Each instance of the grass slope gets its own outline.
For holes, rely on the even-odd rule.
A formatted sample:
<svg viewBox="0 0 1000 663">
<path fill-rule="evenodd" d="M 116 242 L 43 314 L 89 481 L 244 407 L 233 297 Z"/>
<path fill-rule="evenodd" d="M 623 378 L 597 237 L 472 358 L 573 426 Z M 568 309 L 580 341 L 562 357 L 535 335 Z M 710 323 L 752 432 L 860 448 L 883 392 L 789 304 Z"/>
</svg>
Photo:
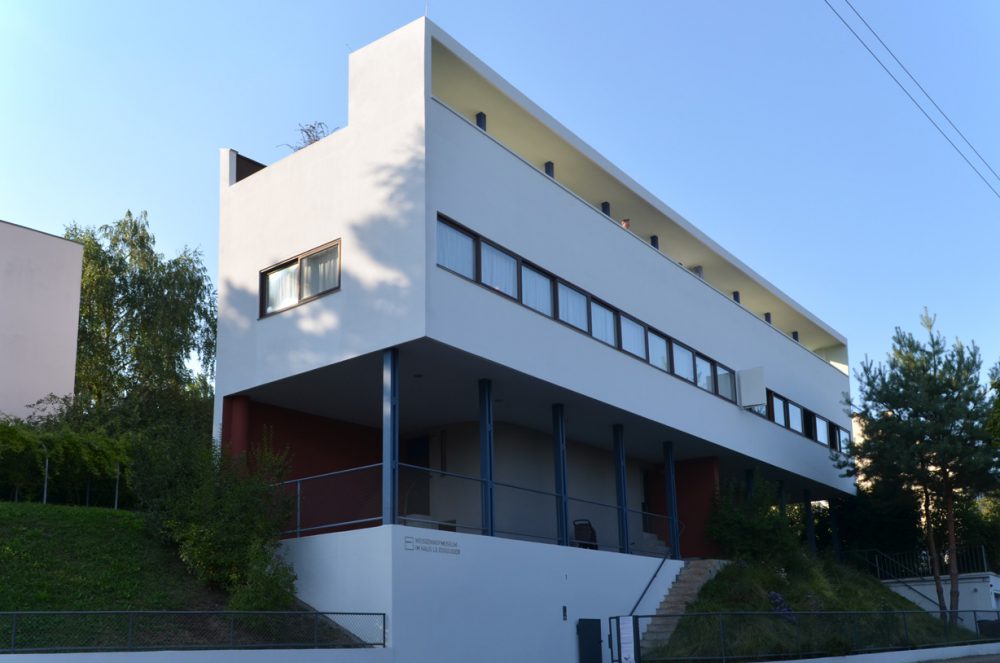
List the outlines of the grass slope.
<svg viewBox="0 0 1000 663">
<path fill-rule="evenodd" d="M 0 502 L 0 611 L 65 610 L 215 610 L 226 608 L 225 594 L 208 590 L 187 573 L 174 552 L 150 535 L 138 513 L 97 508 Z"/>
<path fill-rule="evenodd" d="M 667 645 L 644 656 L 644 660 L 678 660 L 721 656 L 763 659 L 796 656 L 836 655 L 861 650 L 873 651 L 905 647 L 975 640 L 976 634 L 966 628 L 950 627 L 885 587 L 870 575 L 829 560 L 820 560 L 802 555 L 785 567 L 776 562 L 731 563 L 702 588 L 697 600 L 688 607 Z M 733 613 L 762 612 L 766 615 L 707 615 L 702 613 Z M 778 605 L 790 612 L 776 611 L 773 592 L 781 595 Z M 825 611 L 842 613 L 827 615 L 800 614 Z M 884 614 L 849 614 L 878 612 Z M 897 611 L 914 611 L 905 615 Z"/>
</svg>

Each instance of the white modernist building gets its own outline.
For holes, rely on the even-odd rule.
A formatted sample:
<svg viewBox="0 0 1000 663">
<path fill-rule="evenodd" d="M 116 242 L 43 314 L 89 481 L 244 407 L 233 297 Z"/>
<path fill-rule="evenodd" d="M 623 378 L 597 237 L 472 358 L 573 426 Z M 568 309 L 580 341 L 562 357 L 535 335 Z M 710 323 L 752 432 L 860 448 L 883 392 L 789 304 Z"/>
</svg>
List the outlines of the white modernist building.
<svg viewBox="0 0 1000 663">
<path fill-rule="evenodd" d="M 778 483 L 792 500 L 825 499 L 854 491 L 829 458 L 849 441 L 850 421 L 840 402 L 848 389 L 846 340 L 712 240 L 567 130 L 430 21 L 422 18 L 350 55 L 349 125 L 268 167 L 228 149 L 221 153 L 220 298 L 216 425 L 224 447 L 236 455 L 268 442 L 292 453 L 288 489 L 298 504 L 285 547 L 298 572 L 300 597 L 318 609 L 386 612 L 394 660 L 574 660 L 577 619 L 655 610 L 683 559 L 715 554 L 704 528 L 719 481 L 754 474 Z"/>
<path fill-rule="evenodd" d="M 83 246 L 79 243 L 0 220 L 0 283 L 4 294 L 0 314 L 0 415 L 23 417 L 31 413 L 29 406 L 50 395 L 63 396 L 72 395 L 74 387 Z"/>
</svg>

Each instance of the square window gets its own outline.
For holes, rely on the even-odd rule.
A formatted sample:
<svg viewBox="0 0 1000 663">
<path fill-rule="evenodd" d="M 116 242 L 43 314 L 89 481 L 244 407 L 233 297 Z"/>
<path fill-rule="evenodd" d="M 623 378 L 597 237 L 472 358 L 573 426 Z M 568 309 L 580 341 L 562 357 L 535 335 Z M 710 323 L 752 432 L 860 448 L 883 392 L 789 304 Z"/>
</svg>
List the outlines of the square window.
<svg viewBox="0 0 1000 663">
<path fill-rule="evenodd" d="M 339 245 L 337 245 L 305 257 L 301 260 L 302 278 L 302 299 L 312 297 L 339 287 L 340 268 Z"/>
</svg>

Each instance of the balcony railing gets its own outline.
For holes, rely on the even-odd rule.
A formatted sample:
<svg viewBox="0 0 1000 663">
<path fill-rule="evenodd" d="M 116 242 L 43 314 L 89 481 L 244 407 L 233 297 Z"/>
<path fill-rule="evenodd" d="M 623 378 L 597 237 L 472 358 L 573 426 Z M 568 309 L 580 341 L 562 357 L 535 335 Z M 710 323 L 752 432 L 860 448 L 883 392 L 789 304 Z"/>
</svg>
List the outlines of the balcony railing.
<svg viewBox="0 0 1000 663">
<path fill-rule="evenodd" d="M 293 518 L 284 532 L 284 537 L 298 537 L 373 526 L 381 523 L 382 464 L 378 463 L 289 480 L 279 485 L 295 502 Z M 398 462 L 398 524 L 456 532 L 482 534 L 482 494 L 484 481 L 479 477 Z M 557 518 L 560 496 L 552 491 L 493 481 L 494 532 L 497 537 L 548 543 L 559 543 Z M 568 496 L 569 546 L 620 552 L 618 505 L 575 496 Z M 669 555 L 669 518 L 663 514 L 631 509 L 627 513 L 630 553 L 665 557 Z"/>
</svg>

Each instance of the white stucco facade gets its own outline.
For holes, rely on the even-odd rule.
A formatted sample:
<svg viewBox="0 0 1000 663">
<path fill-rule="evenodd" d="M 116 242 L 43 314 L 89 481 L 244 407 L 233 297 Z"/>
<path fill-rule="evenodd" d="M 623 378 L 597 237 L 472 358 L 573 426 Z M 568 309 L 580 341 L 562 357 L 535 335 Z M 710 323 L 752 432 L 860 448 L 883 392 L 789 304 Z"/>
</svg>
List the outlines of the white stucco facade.
<svg viewBox="0 0 1000 663">
<path fill-rule="evenodd" d="M 260 439 L 279 440 L 300 457 L 297 479 L 329 472 L 323 483 L 308 484 L 308 535 L 285 542 L 302 598 L 318 609 L 386 612 L 395 660 L 466 660 L 473 643 L 477 660 L 574 660 L 575 619 L 627 613 L 652 579 L 642 610 L 653 612 L 681 566 L 673 560 L 656 573 L 662 555 L 684 553 L 685 535 L 707 556 L 704 525 L 718 481 L 744 478 L 751 470 L 781 486 L 791 500 L 825 499 L 854 492 L 830 459 L 839 434 L 851 428 L 841 400 L 848 389 L 846 339 L 728 252 L 532 103 L 430 21 L 420 19 L 350 55 L 349 125 L 267 167 L 226 148 L 220 156 L 220 298 L 215 426 L 224 446 L 244 452 Z M 320 294 L 306 296 L 308 260 L 336 245 L 339 278 Z M 330 503 L 394 504 L 399 516 L 360 508 L 334 522 L 316 521 L 323 485 Z M 661 367 L 652 350 L 655 340 L 696 353 L 703 381 L 684 379 L 681 353 Z M 490 246 L 517 269 L 506 295 L 487 280 L 484 256 Z M 441 239 L 449 231 L 474 248 L 468 272 L 446 268 Z M 595 550 L 553 532 L 562 510 L 596 530 Z M 565 286 L 581 293 L 588 306 L 583 327 L 573 328 L 559 307 Z M 541 274 L 553 301 L 546 312 L 526 303 L 525 269 Z M 678 474 L 680 516 L 667 514 L 675 462 Z M 400 451 L 395 483 L 381 452 L 395 443 Z M 350 472 L 383 472 L 382 494 Z M 597 338 L 601 309 L 614 326 L 612 343 Z M 405 547 L 417 538 L 433 541 L 433 551 Z M 652 541 L 644 557 L 608 551 L 635 551 Z M 506 643 L 495 637 L 514 629 L 521 635 Z M 798 407 L 800 431 L 785 423 Z M 383 424 L 398 413 L 398 434 Z M 687 527 L 664 534 L 683 517 Z M 743 386 L 726 392 L 728 378 Z M 631 350 L 623 337 L 631 323 Z"/>
<path fill-rule="evenodd" d="M 0 220 L 0 283 L 3 287 L 4 301 L 0 311 L 0 415 L 23 417 L 31 413 L 28 406 L 51 394 L 61 397 L 73 394 L 74 385 L 83 247 L 78 243 Z"/>
</svg>

